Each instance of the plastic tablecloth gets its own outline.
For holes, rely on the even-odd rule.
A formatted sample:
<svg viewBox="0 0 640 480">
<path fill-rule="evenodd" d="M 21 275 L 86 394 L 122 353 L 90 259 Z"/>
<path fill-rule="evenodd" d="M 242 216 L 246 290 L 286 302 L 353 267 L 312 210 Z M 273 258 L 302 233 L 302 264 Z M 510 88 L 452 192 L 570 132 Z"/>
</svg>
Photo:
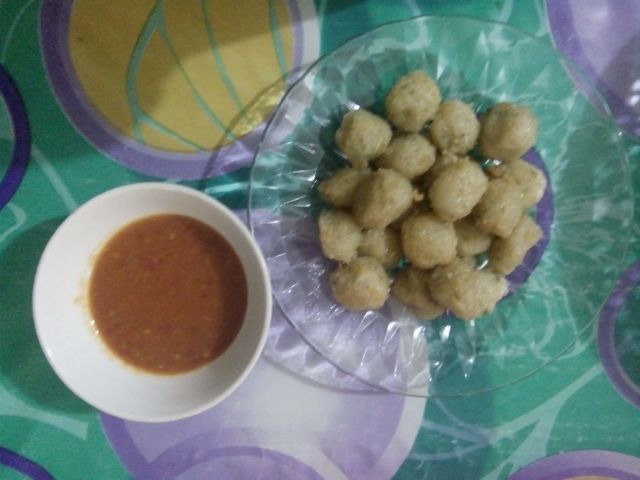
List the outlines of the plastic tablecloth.
<svg viewBox="0 0 640 480">
<path fill-rule="evenodd" d="M 247 380 L 218 406 L 189 419 L 161 424 L 134 423 L 102 414 L 73 395 L 51 370 L 37 342 L 30 309 L 34 272 L 45 244 L 61 222 L 83 202 L 115 186 L 146 181 L 178 182 L 205 191 L 244 216 L 251 159 L 265 124 L 294 74 L 348 39 L 385 22 L 421 15 L 466 15 L 505 22 L 552 43 L 582 68 L 602 92 L 621 130 L 635 185 L 640 185 L 640 6 L 638 0 L 497 1 L 269 0 L 218 1 L 124 0 L 0 0 L 0 435 L 0 479 L 200 479 L 560 479 L 581 478 L 640 479 L 640 306 L 639 219 L 635 218 L 626 271 L 620 276 L 604 309 L 591 328 L 561 356 L 528 378 L 488 393 L 456 398 L 418 398 L 382 393 L 337 370 L 310 348 L 277 310 L 264 354 Z"/>
</svg>

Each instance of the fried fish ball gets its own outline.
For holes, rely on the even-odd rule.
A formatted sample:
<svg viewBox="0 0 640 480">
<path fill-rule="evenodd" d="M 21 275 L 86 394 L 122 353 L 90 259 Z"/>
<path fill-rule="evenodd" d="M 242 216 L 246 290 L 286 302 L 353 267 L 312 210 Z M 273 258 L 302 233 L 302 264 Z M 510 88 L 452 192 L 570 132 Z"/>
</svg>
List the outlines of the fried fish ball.
<svg viewBox="0 0 640 480">
<path fill-rule="evenodd" d="M 392 169 L 398 172 L 411 180 L 425 173 L 434 164 L 436 156 L 436 150 L 429 140 L 417 133 L 398 136 L 392 139 L 386 150 L 376 161 L 379 166 Z"/>
<path fill-rule="evenodd" d="M 360 181 L 370 172 L 367 170 L 359 170 L 352 168 L 343 168 L 335 172 L 328 178 L 320 182 L 318 186 L 318 190 L 323 200 L 336 207 L 348 207 L 352 205 L 355 190 Z"/>
<path fill-rule="evenodd" d="M 335 136 L 337 146 L 344 154 L 354 168 L 363 169 L 367 167 L 369 161 L 383 153 L 391 140 L 392 134 L 389 124 L 382 118 L 360 107 L 360 109 L 348 112 L 343 118 L 342 122 Z"/>
<path fill-rule="evenodd" d="M 478 143 L 481 153 L 488 157 L 508 161 L 517 160 L 535 144 L 538 126 L 537 120 L 531 111 L 524 106 L 512 103 L 504 102 L 496 105 L 481 117 L 481 126 Z"/>
<path fill-rule="evenodd" d="M 435 213 L 445 221 L 455 221 L 468 215 L 480 200 L 487 189 L 488 180 L 478 163 L 467 159 L 462 159 L 452 164 L 441 173 L 428 190 L 428 197 Z"/>
<path fill-rule="evenodd" d="M 464 259 L 458 258 L 448 265 L 435 268 L 430 279 L 430 291 L 434 300 L 439 304 L 448 309 L 459 318 L 466 320 L 470 320 L 492 311 L 497 303 L 507 292 L 507 283 L 504 278 L 488 270 L 476 270 L 472 263 Z"/>
<path fill-rule="evenodd" d="M 413 204 L 413 188 L 408 179 L 393 170 L 381 168 L 363 179 L 357 186 L 353 199 L 352 212 L 357 222 L 364 228 L 384 228 L 400 216 Z"/>
<path fill-rule="evenodd" d="M 457 245 L 457 254 L 464 257 L 477 255 L 487 251 L 491 244 L 493 236 L 489 234 L 477 227 L 473 219 L 467 217 L 455 222 L 454 226 L 458 240 Z"/>
<path fill-rule="evenodd" d="M 437 152 L 436 159 L 432 167 L 429 169 L 424 177 L 424 186 L 427 190 L 439 176 L 445 170 L 450 166 L 463 158 L 454 154 L 446 152 Z"/>
<path fill-rule="evenodd" d="M 542 236 L 542 229 L 528 216 L 525 214 L 510 236 L 506 238 L 497 238 L 492 244 L 488 254 L 489 258 L 489 264 L 493 271 L 502 275 L 509 275 L 516 267 L 522 263 L 527 252 L 539 241 Z"/>
<path fill-rule="evenodd" d="M 480 124 L 472 108 L 467 104 L 457 100 L 449 100 L 441 103 L 431 125 L 431 137 L 434 143 L 440 150 L 458 154 L 465 154 L 473 148 L 477 140 L 480 128 Z"/>
<path fill-rule="evenodd" d="M 389 297 L 390 285 L 389 278 L 386 273 L 383 266 L 376 260 L 370 257 L 360 257 L 347 264 L 341 266 L 330 274 L 330 284 L 335 300 L 349 310 L 372 310 L 381 308 Z"/>
<path fill-rule="evenodd" d="M 357 250 L 363 236 L 361 228 L 348 212 L 337 210 L 325 210 L 320 215 L 318 220 L 320 241 L 323 253 L 328 258 L 347 263 L 356 258 L 357 254 Z"/>
<path fill-rule="evenodd" d="M 401 271 L 396 277 L 392 286 L 392 291 L 398 299 L 417 315 L 423 319 L 432 320 L 440 316 L 444 313 L 444 309 L 432 299 L 429 289 L 429 272 L 410 266 Z"/>
<path fill-rule="evenodd" d="M 441 101 L 441 96 L 439 88 L 432 78 L 422 71 L 414 71 L 398 79 L 387 95 L 385 102 L 387 116 L 390 122 L 403 132 L 417 132 L 421 130 L 425 123 L 433 118 Z"/>
<path fill-rule="evenodd" d="M 365 231 L 361 242 L 358 248 L 358 255 L 372 257 L 379 261 L 385 268 L 389 269 L 395 267 L 399 262 L 403 255 L 399 231 L 388 227 L 383 229 L 370 229 Z"/>
<path fill-rule="evenodd" d="M 403 223 L 401 229 L 401 238 L 404 254 L 414 266 L 426 269 L 439 265 L 447 264 L 456 257 L 457 238 L 453 224 L 442 220 L 433 213 L 419 212 L 406 219 Z"/>
<path fill-rule="evenodd" d="M 510 179 L 498 178 L 489 181 L 487 189 L 485 193 L 479 202 L 475 210 L 476 223 L 480 229 L 488 233 L 496 235 L 503 238 L 508 237 L 519 222 L 523 214 L 523 209 L 521 197 L 521 193 L 516 183 Z"/>
<path fill-rule="evenodd" d="M 409 209 L 408 209 L 389 225 L 389 228 L 400 231 L 403 222 L 408 218 L 414 214 L 421 211 L 428 211 L 423 203 L 415 200 L 414 197 L 414 202 Z"/>
<path fill-rule="evenodd" d="M 492 168 L 488 171 L 492 176 L 502 178 L 510 178 L 519 186 L 522 192 L 522 200 L 523 208 L 527 209 L 532 207 L 538 203 L 543 195 L 547 185 L 547 181 L 543 172 L 538 168 L 522 159 L 518 159 Z"/>
</svg>

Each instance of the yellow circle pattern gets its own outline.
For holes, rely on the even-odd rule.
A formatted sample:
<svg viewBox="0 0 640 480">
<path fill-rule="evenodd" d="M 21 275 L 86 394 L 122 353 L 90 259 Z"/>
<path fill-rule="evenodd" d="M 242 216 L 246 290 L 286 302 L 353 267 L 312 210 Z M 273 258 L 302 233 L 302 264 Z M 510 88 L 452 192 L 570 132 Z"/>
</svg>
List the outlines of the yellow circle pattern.
<svg viewBox="0 0 640 480">
<path fill-rule="evenodd" d="M 164 150 L 188 153 L 221 147 L 247 134 L 266 119 L 284 93 L 284 76 L 292 67 L 294 42 L 292 24 L 287 5 L 279 0 L 75 0 L 69 26 L 69 51 L 78 80 L 90 104 L 114 127 L 122 133 L 149 146 Z"/>
</svg>

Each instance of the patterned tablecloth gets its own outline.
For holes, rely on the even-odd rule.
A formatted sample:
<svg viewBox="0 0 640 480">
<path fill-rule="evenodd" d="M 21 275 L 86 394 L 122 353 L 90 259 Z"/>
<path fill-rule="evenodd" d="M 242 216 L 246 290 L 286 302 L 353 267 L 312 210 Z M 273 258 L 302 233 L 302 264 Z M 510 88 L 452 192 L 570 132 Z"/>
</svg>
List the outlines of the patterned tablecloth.
<svg viewBox="0 0 640 480">
<path fill-rule="evenodd" d="M 290 74 L 352 37 L 385 22 L 425 14 L 466 15 L 505 22 L 552 43 L 585 71 L 603 93 L 622 132 L 635 184 L 640 183 L 640 4 L 637 0 L 495 1 L 271 0 L 216 1 L 130 0 L 0 0 L 0 435 L 0 479 L 47 479 L 196 478 L 237 479 L 544 479 L 595 478 L 640 479 L 640 291 L 634 288 L 640 279 L 640 220 L 634 223 L 627 271 L 622 275 L 599 320 L 559 358 L 526 379 L 489 393 L 450 399 L 414 398 L 376 392 L 337 370 L 316 354 L 276 310 L 264 355 L 246 382 L 220 405 L 192 418 L 164 424 L 133 423 L 99 413 L 72 394 L 51 370 L 37 342 L 31 314 L 31 292 L 38 259 L 53 231 L 78 205 L 115 186 L 158 179 L 194 186 L 244 214 L 250 163 L 265 122 L 284 92 Z"/>
</svg>

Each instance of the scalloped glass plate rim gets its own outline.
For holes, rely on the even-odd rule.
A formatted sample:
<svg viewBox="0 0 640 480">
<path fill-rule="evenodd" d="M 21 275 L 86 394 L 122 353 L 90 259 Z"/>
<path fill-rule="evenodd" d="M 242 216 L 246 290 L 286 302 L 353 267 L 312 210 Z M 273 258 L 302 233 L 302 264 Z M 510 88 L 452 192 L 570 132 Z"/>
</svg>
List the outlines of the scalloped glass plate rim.
<svg viewBox="0 0 640 480">
<path fill-rule="evenodd" d="M 289 99 L 291 92 L 322 64 L 345 48 L 394 25 L 407 24 L 422 21 L 433 21 L 462 20 L 495 26 L 512 32 L 526 39 L 542 43 L 544 39 L 505 23 L 493 20 L 482 19 L 469 16 L 458 15 L 444 16 L 424 15 L 405 19 L 387 22 L 347 40 L 334 49 L 322 55 L 302 72 L 291 72 L 297 77 L 288 88 L 269 119 L 254 154 L 248 186 L 247 219 L 250 231 L 255 237 L 255 229 L 252 205 L 254 192 L 256 163 L 268 138 L 278 113 Z M 308 345 L 336 368 L 366 384 L 379 390 L 419 397 L 431 396 L 439 398 L 452 398 L 489 392 L 521 381 L 535 374 L 569 350 L 593 325 L 615 283 L 613 280 L 606 294 L 596 308 L 595 313 L 571 341 L 552 358 L 527 374 L 499 385 L 493 385 L 462 394 L 442 394 L 401 392 L 386 388 L 345 368 L 322 352 L 291 319 L 274 293 L 274 300 L 286 319 L 296 330 Z M 594 97 L 590 98 L 591 102 L 596 101 L 596 106 L 609 121 L 617 136 L 621 137 L 623 133 L 613 121 L 611 112 L 601 93 L 573 62 L 557 50 L 551 43 L 549 46 L 565 66 L 567 75 L 577 75 L 580 82 L 589 87 L 590 92 Z M 624 184 L 633 192 L 631 173 L 626 151 L 623 146 L 623 142 L 619 140 L 617 156 L 623 169 Z M 626 228 L 626 233 L 620 245 L 622 253 L 620 263 L 625 264 L 628 254 L 631 222 L 635 205 L 632 198 Z"/>
</svg>

